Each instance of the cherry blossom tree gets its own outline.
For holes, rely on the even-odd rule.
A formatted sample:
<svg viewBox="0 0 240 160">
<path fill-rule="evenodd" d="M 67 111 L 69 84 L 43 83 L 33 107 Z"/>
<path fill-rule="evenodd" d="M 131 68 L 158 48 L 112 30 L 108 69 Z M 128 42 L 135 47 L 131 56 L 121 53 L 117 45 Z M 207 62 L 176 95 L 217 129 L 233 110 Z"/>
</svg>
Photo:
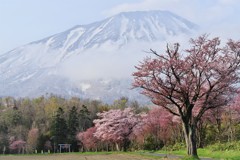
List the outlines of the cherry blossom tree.
<svg viewBox="0 0 240 160">
<path fill-rule="evenodd" d="M 187 147 L 187 154 L 197 158 L 196 135 L 196 126 L 198 122 L 202 117 L 206 111 L 225 105 L 230 101 L 232 97 L 237 91 L 239 80 L 240 58 L 240 41 L 229 40 L 224 46 L 220 44 L 220 38 L 214 38 L 210 39 L 208 35 L 203 35 L 195 39 L 190 39 L 190 48 L 186 50 L 179 50 L 180 46 L 178 42 L 171 46 L 167 45 L 166 54 L 159 54 L 155 51 L 151 50 L 155 57 L 154 58 L 148 57 L 136 67 L 137 71 L 133 73 L 134 79 L 133 86 L 143 88 L 142 93 L 150 98 L 153 103 L 164 108 L 169 112 L 176 116 L 180 117 L 185 135 L 185 139 Z"/>
<path fill-rule="evenodd" d="M 240 122 L 240 95 L 238 94 L 234 99 L 232 103 L 231 104 L 230 103 L 228 108 L 225 108 L 225 114 L 223 116 L 222 121 L 225 122 L 225 135 L 227 135 L 228 139 L 228 141 L 235 141 L 238 134 L 237 130 L 236 132 L 236 127 Z"/>
<path fill-rule="evenodd" d="M 97 142 L 99 141 L 94 135 L 94 134 L 96 131 L 96 127 L 92 127 L 88 129 L 84 132 L 82 132 L 78 133 L 76 137 L 78 141 L 80 141 L 85 149 L 85 150 L 89 151 L 94 149 L 97 150 Z"/>
<path fill-rule="evenodd" d="M 27 141 L 27 152 L 29 153 L 33 153 L 37 147 L 38 140 L 39 136 L 39 132 L 38 128 L 33 128 L 29 131 Z"/>
<path fill-rule="evenodd" d="M 143 124 L 142 128 L 143 130 L 142 132 L 144 133 L 148 135 L 151 134 L 155 139 L 156 144 L 162 140 L 165 145 L 168 139 L 169 140 L 171 137 L 172 132 L 174 132 L 174 127 L 179 124 L 178 118 L 174 116 L 166 110 L 164 108 L 154 107 L 154 108 L 150 110 L 143 120 Z M 137 132 L 140 133 L 142 133 L 141 132 Z"/>
<path fill-rule="evenodd" d="M 11 142 L 10 147 L 9 145 L 10 150 L 15 151 L 17 151 L 17 153 L 22 153 L 20 152 L 24 153 L 26 146 L 26 142 L 20 139 L 19 140 L 15 140 Z"/>
<path fill-rule="evenodd" d="M 96 129 L 96 133 L 94 135 L 99 139 L 103 141 L 107 141 L 112 142 L 118 144 L 122 144 L 124 152 L 125 151 L 126 151 L 130 144 L 131 135 L 133 134 L 135 128 L 141 121 L 141 117 L 140 115 L 136 115 L 131 108 L 127 108 L 123 110 L 117 109 L 108 111 L 108 112 L 99 113 L 96 115 L 100 118 L 95 120 L 94 121 Z"/>
</svg>

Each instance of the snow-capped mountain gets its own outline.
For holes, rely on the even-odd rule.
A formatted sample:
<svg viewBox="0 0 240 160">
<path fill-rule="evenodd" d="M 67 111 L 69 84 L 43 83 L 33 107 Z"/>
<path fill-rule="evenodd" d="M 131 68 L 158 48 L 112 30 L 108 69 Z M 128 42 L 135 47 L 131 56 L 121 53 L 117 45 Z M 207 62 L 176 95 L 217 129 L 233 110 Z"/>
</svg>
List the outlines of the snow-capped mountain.
<svg viewBox="0 0 240 160">
<path fill-rule="evenodd" d="M 121 13 L 115 16 L 106 19 L 102 21 L 93 23 L 88 25 L 80 25 L 70 29 L 66 31 L 55 35 L 40 41 L 34 43 L 43 43 L 47 45 L 51 49 L 61 49 L 66 52 L 70 52 L 79 49 L 85 49 L 89 48 L 98 47 L 105 43 L 122 45 L 126 44 L 130 41 L 148 41 L 150 42 L 160 40 L 164 40 L 170 35 L 177 35 L 181 33 L 187 33 L 196 27 L 194 24 L 170 12 L 166 11 L 156 11 L 142 12 L 129 12 Z"/>
<path fill-rule="evenodd" d="M 79 25 L 61 33 L 56 34 L 47 38 L 37 41 L 28 44 L 17 48 L 0 56 L 0 69 L 1 73 L 0 80 L 0 96 L 38 96 L 47 93 L 51 93 L 68 96 L 80 96 L 86 98 L 98 98 L 107 101 L 114 99 L 117 97 L 124 96 L 134 97 L 134 92 L 130 90 L 130 78 L 118 76 L 113 78 L 110 76 L 106 77 L 104 73 L 117 73 L 124 72 L 129 69 L 125 68 L 121 72 L 121 66 L 131 66 L 127 63 L 133 63 L 128 59 L 134 59 L 134 62 L 138 61 L 134 54 L 150 48 L 147 44 L 164 41 L 171 37 L 189 34 L 195 30 L 197 26 L 189 21 L 168 11 L 138 11 L 134 12 L 127 12 L 121 13 L 103 20 L 86 25 Z M 85 76 L 89 74 L 99 74 L 97 77 Z M 133 46 L 134 51 L 126 47 Z M 78 78 L 71 75 L 79 75 Z M 78 73 L 78 70 L 85 71 Z M 111 70 L 104 71 L 106 68 Z M 101 68 L 100 66 L 106 66 Z"/>
</svg>

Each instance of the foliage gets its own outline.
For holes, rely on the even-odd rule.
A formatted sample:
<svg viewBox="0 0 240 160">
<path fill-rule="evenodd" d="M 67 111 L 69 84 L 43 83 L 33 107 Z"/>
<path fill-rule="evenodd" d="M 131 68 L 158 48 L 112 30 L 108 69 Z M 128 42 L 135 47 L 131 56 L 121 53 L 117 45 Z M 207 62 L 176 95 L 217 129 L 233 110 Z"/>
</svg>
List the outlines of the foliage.
<svg viewBox="0 0 240 160">
<path fill-rule="evenodd" d="M 230 142 L 222 143 L 216 143 L 212 145 L 207 146 L 207 150 L 208 149 L 212 151 L 231 151 L 229 150 L 236 151 L 240 151 L 240 142 L 238 141 L 234 142 Z"/>
<path fill-rule="evenodd" d="M 96 131 L 96 128 L 94 127 L 92 127 L 88 129 L 84 132 L 81 132 L 77 134 L 77 138 L 80 143 L 81 141 L 81 144 L 83 148 L 83 150 L 88 151 L 96 151 L 97 149 L 97 144 L 99 141 L 94 135 Z"/>
<path fill-rule="evenodd" d="M 145 150 L 158 150 L 162 148 L 164 144 L 163 143 L 161 140 L 156 141 L 156 138 L 154 136 L 150 135 L 151 136 L 146 137 L 143 148 Z"/>
<path fill-rule="evenodd" d="M 78 131 L 79 124 L 79 120 L 77 108 L 74 105 L 69 112 L 67 124 L 68 126 L 68 134 L 67 132 L 68 138 L 68 143 L 72 144 L 71 148 L 72 148 L 73 151 L 77 151 L 78 149 L 77 144 L 76 135 Z"/>
<path fill-rule="evenodd" d="M 127 108 L 123 110 L 117 109 L 111 110 L 107 112 L 99 113 L 97 114 L 99 118 L 99 119 L 94 120 L 96 131 L 95 136 L 103 141 L 107 141 L 115 143 L 119 143 L 122 144 L 124 151 L 126 151 L 130 144 L 130 140 L 131 136 L 133 133 L 135 128 L 141 121 L 141 117 L 140 115 L 136 115 L 131 108 Z"/>
<path fill-rule="evenodd" d="M 35 149 L 36 150 L 38 142 L 39 135 L 39 131 L 38 128 L 33 128 L 29 131 L 27 141 L 27 152 L 30 153 L 34 153 Z"/>
<path fill-rule="evenodd" d="M 90 118 L 90 113 L 86 105 L 82 105 L 82 108 L 80 109 L 79 118 L 79 122 L 82 127 L 82 128 L 79 129 L 82 131 L 84 131 L 92 126 L 92 122 Z"/>
<path fill-rule="evenodd" d="M 54 142 L 55 147 L 57 147 L 59 143 L 60 144 L 66 143 L 67 133 L 67 126 L 65 118 L 63 109 L 60 107 L 59 107 L 55 116 L 54 117 L 53 123 L 52 126 L 52 130 L 51 134 Z"/>
<path fill-rule="evenodd" d="M 10 150 L 14 152 L 21 153 L 21 152 L 24 153 L 26 146 L 26 142 L 20 139 L 18 140 L 14 140 L 10 142 L 10 147 L 9 145 Z"/>
</svg>

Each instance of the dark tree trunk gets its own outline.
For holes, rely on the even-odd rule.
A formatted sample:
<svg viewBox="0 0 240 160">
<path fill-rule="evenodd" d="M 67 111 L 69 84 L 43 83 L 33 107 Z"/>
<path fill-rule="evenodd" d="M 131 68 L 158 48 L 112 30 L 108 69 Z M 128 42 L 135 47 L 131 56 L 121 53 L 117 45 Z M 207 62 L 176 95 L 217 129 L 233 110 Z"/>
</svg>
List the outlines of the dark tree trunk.
<svg viewBox="0 0 240 160">
<path fill-rule="evenodd" d="M 196 139 L 196 126 L 192 124 L 184 123 L 183 121 L 183 127 L 185 139 L 186 144 L 187 148 L 187 154 L 192 157 L 195 158 L 199 159 L 198 158 L 197 152 Z"/>
<path fill-rule="evenodd" d="M 126 152 L 127 152 L 128 149 L 130 145 L 130 140 L 127 138 L 126 137 L 123 141 L 123 151 Z"/>
</svg>

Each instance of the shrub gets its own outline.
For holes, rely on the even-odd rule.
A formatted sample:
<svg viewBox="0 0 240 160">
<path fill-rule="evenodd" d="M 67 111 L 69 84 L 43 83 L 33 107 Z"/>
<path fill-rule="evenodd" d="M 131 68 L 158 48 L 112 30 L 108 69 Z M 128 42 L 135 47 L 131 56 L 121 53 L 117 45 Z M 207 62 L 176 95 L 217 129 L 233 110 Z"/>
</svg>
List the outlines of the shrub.
<svg viewBox="0 0 240 160">
<path fill-rule="evenodd" d="M 163 148 L 164 145 L 162 141 L 161 140 L 157 140 L 154 136 L 151 135 L 149 136 L 145 139 L 144 148 L 144 150 L 158 150 L 162 148 Z"/>
<path fill-rule="evenodd" d="M 209 145 L 207 148 L 212 151 L 230 151 L 228 150 L 240 151 L 240 142 L 238 141 L 234 141 L 236 142 L 232 142 L 220 143 L 219 142 L 212 145 Z"/>
</svg>

